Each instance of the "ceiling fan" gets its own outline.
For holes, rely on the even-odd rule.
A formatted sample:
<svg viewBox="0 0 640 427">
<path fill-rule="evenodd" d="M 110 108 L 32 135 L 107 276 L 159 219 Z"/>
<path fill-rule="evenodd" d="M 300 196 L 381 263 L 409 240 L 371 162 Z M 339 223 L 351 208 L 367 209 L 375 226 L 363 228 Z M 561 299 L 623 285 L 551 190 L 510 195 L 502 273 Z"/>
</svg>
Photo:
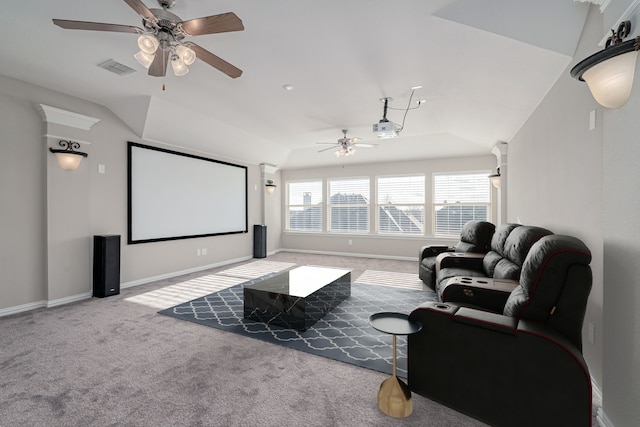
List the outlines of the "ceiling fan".
<svg viewBox="0 0 640 427">
<path fill-rule="evenodd" d="M 140 0 L 124 0 L 130 7 L 142 17 L 143 28 L 134 26 L 93 22 L 53 19 L 54 24 L 64 29 L 106 31 L 139 34 L 138 45 L 141 50 L 135 56 L 138 61 L 149 70 L 148 75 L 161 77 L 166 75 L 167 67 L 169 60 L 176 75 L 185 75 L 188 71 L 187 66 L 193 63 L 197 58 L 233 78 L 237 78 L 242 74 L 241 70 L 198 45 L 190 41 L 183 41 L 184 37 L 244 30 L 243 22 L 232 12 L 183 21 L 176 15 L 168 11 L 175 3 L 175 0 L 157 0 L 162 9 L 150 9 Z"/>
<path fill-rule="evenodd" d="M 333 143 L 318 142 L 317 144 L 327 144 L 332 146 L 323 149 L 318 152 L 322 152 L 336 148 L 338 149 L 335 152 L 336 156 L 348 156 L 354 154 L 356 151 L 355 147 L 370 148 L 377 146 L 379 144 L 359 143 L 360 139 L 356 137 L 348 138 L 347 135 L 348 130 L 344 129 L 342 131 L 344 136 Z"/>
</svg>

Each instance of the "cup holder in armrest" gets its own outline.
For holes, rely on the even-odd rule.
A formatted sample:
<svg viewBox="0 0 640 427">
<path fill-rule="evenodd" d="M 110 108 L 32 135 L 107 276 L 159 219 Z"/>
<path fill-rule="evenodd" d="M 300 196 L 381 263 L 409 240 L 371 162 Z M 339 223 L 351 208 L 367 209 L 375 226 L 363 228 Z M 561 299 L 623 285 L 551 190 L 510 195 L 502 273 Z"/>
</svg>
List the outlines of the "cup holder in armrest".
<svg viewBox="0 0 640 427">
<path fill-rule="evenodd" d="M 450 309 L 451 307 L 449 305 L 441 303 L 437 303 L 436 305 L 435 303 L 435 308 L 446 310 Z"/>
</svg>

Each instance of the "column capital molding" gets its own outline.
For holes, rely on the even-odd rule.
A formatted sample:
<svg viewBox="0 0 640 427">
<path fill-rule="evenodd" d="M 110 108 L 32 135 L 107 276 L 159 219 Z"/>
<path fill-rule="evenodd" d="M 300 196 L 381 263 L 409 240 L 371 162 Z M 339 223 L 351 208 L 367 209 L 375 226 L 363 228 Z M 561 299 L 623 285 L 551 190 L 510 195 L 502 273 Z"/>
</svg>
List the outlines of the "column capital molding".
<svg viewBox="0 0 640 427">
<path fill-rule="evenodd" d="M 45 122 L 58 124 L 87 131 L 95 124 L 100 121 L 100 119 L 76 113 L 42 104 L 40 104 L 36 107 Z"/>
</svg>

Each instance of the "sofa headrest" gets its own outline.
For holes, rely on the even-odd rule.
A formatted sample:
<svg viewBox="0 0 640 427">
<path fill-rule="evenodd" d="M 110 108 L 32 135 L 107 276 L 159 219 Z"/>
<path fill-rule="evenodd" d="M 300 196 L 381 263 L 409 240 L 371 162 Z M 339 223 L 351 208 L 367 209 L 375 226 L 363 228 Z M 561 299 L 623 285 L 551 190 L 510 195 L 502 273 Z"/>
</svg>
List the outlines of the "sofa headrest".
<svg viewBox="0 0 640 427">
<path fill-rule="evenodd" d="M 521 226 L 520 224 L 516 224 L 506 223 L 508 224 L 503 224 L 497 227 L 491 241 L 490 248 L 493 251 L 497 252 L 500 256 L 504 256 L 504 245 L 509 234 L 516 228 Z"/>
<path fill-rule="evenodd" d="M 531 226 L 521 226 L 512 230 L 505 242 L 503 252 L 503 256 L 519 266 L 523 266 L 526 258 L 532 246 L 543 237 L 549 235 L 554 234 L 550 231 L 541 227 Z"/>
<path fill-rule="evenodd" d="M 467 252 L 484 253 L 488 251 L 491 240 L 495 230 L 495 225 L 489 222 L 483 221 L 468 221 L 463 227 L 461 231 L 460 241 L 456 246 L 456 250 L 463 252 Z"/>
<path fill-rule="evenodd" d="M 577 266 L 584 266 L 588 269 L 591 259 L 591 253 L 584 243 L 576 237 L 556 235 L 548 235 L 537 241 L 531 248 L 523 265 L 519 285 L 509 297 L 504 309 L 504 315 L 545 321 L 558 301 L 570 271 Z M 584 283 L 588 294 L 591 283 Z"/>
</svg>

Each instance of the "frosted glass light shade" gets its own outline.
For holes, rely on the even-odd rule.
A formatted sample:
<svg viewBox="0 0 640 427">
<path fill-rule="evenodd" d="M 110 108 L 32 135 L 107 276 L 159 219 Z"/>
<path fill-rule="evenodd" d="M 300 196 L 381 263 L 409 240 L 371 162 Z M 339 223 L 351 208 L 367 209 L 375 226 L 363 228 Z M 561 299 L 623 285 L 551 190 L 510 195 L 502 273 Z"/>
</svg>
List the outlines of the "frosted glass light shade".
<svg viewBox="0 0 640 427">
<path fill-rule="evenodd" d="M 180 45 L 176 47 L 176 52 L 182 60 L 183 61 L 185 65 L 192 65 L 196 58 L 196 55 L 194 51 L 188 47 L 183 45 Z"/>
<path fill-rule="evenodd" d="M 273 181 L 274 180 L 267 180 L 265 187 L 267 194 L 271 194 L 270 195 L 274 193 L 277 186 L 276 185 Z"/>
<path fill-rule="evenodd" d="M 144 52 L 148 54 L 154 54 L 159 46 L 159 42 L 157 38 L 153 35 L 149 34 L 144 34 L 138 37 L 138 47 Z"/>
<path fill-rule="evenodd" d="M 626 103 L 630 96 L 633 83 L 638 51 L 631 51 L 606 60 L 595 65 L 583 73 L 582 77 L 587 84 L 593 96 L 598 103 L 607 108 L 620 108 Z"/>
<path fill-rule="evenodd" d="M 84 156 L 67 152 L 55 152 L 54 154 L 59 166 L 64 170 L 71 171 L 75 170 L 79 167 L 82 160 Z"/>
<path fill-rule="evenodd" d="M 155 54 L 149 54 L 143 51 L 140 51 L 134 55 L 134 58 L 143 66 L 147 69 L 149 68 L 155 58 Z"/>
<path fill-rule="evenodd" d="M 182 60 L 177 55 L 171 59 L 171 63 L 173 71 L 176 76 L 182 76 L 188 73 L 189 71 L 188 67 L 186 66 Z"/>
</svg>

